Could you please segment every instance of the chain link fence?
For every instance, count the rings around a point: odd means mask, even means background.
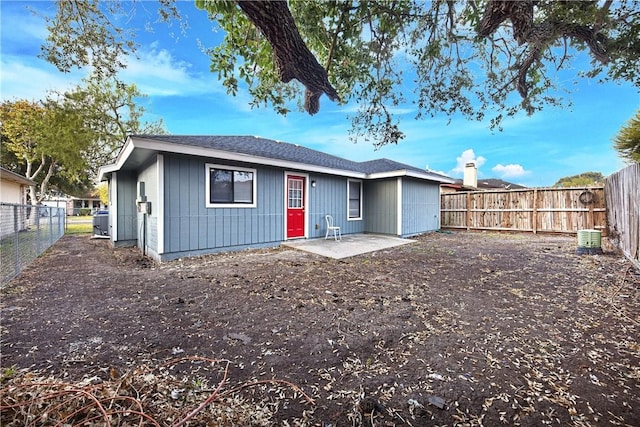
[[[16,276],[28,265],[61,237],[65,234],[65,209],[38,205],[23,205],[0,203],[0,285],[3,285]]]

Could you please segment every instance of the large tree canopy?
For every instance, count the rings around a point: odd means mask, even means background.
[[[0,132],[3,142],[3,150],[12,154],[8,157],[16,159],[14,165],[8,165],[28,178],[33,180],[39,185],[30,187],[29,198],[31,203],[35,204],[40,202],[48,190],[50,181],[54,175],[59,175],[59,179],[74,184],[82,180],[78,179],[87,168],[83,156],[89,147],[88,139],[81,118],[68,109],[51,101],[39,103],[22,100],[12,102],[3,102],[0,106]],[[3,167],[5,157],[3,152]]]
[[[145,97],[134,84],[127,85],[114,78],[105,79],[95,74],[73,90],[57,96],[59,101],[82,117],[83,125],[90,131],[93,151],[87,154],[87,160],[92,167],[93,177],[99,166],[113,162],[129,134],[162,134],[166,133],[162,119],[155,122],[146,122],[142,120],[145,110],[142,106],[138,105],[135,101]]]
[[[53,93],[45,100],[34,102],[24,100],[6,101],[0,105],[0,134],[3,142],[2,165],[35,181],[38,185],[30,189],[30,202],[39,203],[48,192],[51,185],[70,195],[82,195],[87,189],[92,188],[99,166],[113,161],[129,133],[165,133],[162,122],[147,123],[140,120],[144,110],[133,101],[141,95],[135,86],[122,84],[111,79],[105,80],[94,76],[72,90],[64,93]]]
[[[605,178],[602,173],[598,172],[584,172],[584,173],[572,176],[564,177],[559,179],[553,186],[556,187],[578,187],[587,186],[604,185]]]
[[[417,0],[357,1],[292,0],[288,2],[196,0],[196,5],[205,10],[225,32],[224,42],[209,51],[212,70],[218,73],[230,93],[236,94],[242,81],[249,88],[253,105],[269,105],[282,114],[289,112],[293,100],[313,115],[318,111],[322,94],[339,103],[356,102],[359,108],[352,118],[352,136],[356,139],[363,137],[378,145],[398,142],[403,136],[395,110],[399,104],[414,103],[417,117],[460,114],[481,121],[489,112],[492,126],[498,126],[503,118],[524,111],[530,114],[548,105],[563,103],[559,82],[569,78],[562,70],[579,73],[574,78],[595,78],[628,81],[640,88],[640,3],[633,1],[486,0],[482,1]],[[90,62],[100,57],[101,42],[107,58],[115,47],[124,51],[132,49],[121,29],[103,32],[109,22],[94,0],[86,2],[59,1],[59,13],[50,23],[50,30],[56,34],[45,48],[45,56],[64,70],[73,65],[94,65],[114,73],[113,61],[107,66]],[[176,17],[177,9],[171,0],[162,0],[160,9],[163,17]],[[72,2],[76,7],[62,6]]]
[[[640,110],[638,110],[633,118],[630,119],[625,126],[623,126],[614,139],[614,147],[622,158],[629,162],[635,162],[640,163]]]

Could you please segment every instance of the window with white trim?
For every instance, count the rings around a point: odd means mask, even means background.
[[[348,200],[348,220],[355,220],[362,219],[362,181],[348,180],[347,196]]]
[[[304,179],[297,177],[290,177],[288,180],[288,208],[304,208],[303,191],[303,187]]]
[[[256,206],[256,170],[245,168],[211,164],[206,164],[206,207],[235,207],[239,208]]]

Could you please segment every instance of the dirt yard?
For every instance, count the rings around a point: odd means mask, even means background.
[[[640,276],[621,255],[575,255],[576,237],[461,232],[424,234],[412,244],[337,261],[286,248],[222,254],[155,264],[133,249],[111,249],[106,241],[67,235],[1,292],[2,425],[25,425],[26,417],[44,417],[49,425],[56,416],[70,424],[91,419],[92,403],[115,424],[144,425],[284,425],[342,426],[511,425],[535,426],[640,425]],[[128,405],[138,410],[113,410]],[[62,411],[64,405],[80,409]],[[99,397],[88,402],[89,393]]]

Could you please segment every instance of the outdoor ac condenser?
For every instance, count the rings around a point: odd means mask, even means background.
[[[105,236],[109,236],[109,213],[106,211],[97,211],[93,216],[93,230],[94,236],[104,237]]]

